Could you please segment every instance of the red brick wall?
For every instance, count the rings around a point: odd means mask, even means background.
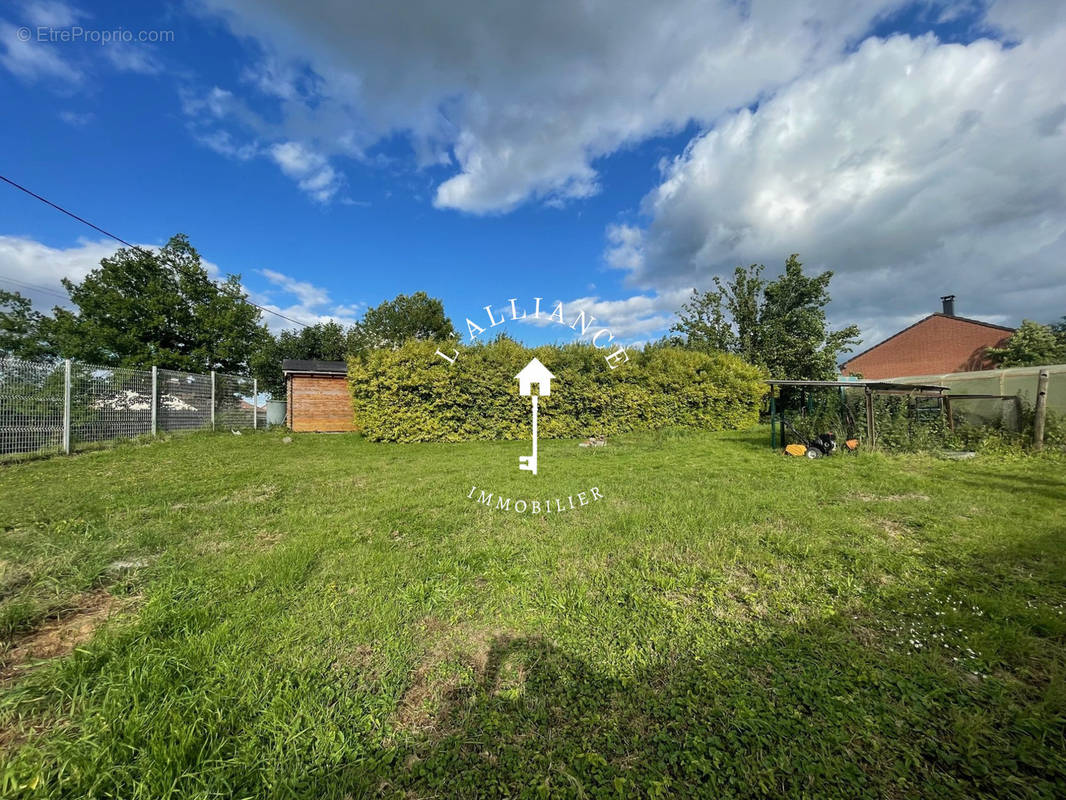
[[[1010,331],[936,313],[847,362],[842,372],[846,375],[858,375],[872,380],[910,376],[988,369],[992,366],[984,357],[984,349],[1000,345],[1010,336]]]

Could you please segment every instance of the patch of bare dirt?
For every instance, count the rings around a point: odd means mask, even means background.
[[[904,525],[891,519],[881,519],[877,521],[880,528],[890,539],[897,539],[908,534],[908,528]]]
[[[492,692],[523,683],[525,677],[521,668],[511,670],[492,654],[506,652],[506,645],[511,639],[511,633],[502,630],[463,626],[443,631],[441,621],[430,617],[423,624],[427,631],[437,634],[411,676],[411,683],[398,704],[395,721],[398,728],[411,733],[433,734],[442,730],[452,714],[480,688]]]
[[[255,541],[260,545],[267,548],[272,547],[279,543],[284,538],[284,534],[275,530],[260,530],[255,535]]]
[[[70,608],[49,619],[32,631],[15,636],[3,656],[0,668],[0,682],[12,681],[33,667],[33,662],[65,656],[92,637],[95,631],[123,605],[123,601],[102,589],[79,595],[72,603]]]

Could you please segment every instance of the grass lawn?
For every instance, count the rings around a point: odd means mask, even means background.
[[[924,457],[843,456],[812,462],[773,454],[762,431],[728,434],[661,433],[618,438],[604,449],[544,441],[538,477],[516,469],[524,444],[374,445],[356,436],[200,435],[0,468],[0,795],[134,798],[205,797],[521,796],[1062,797],[1066,792],[1066,466],[1062,455],[953,462]],[[605,498],[572,512],[538,516],[492,511],[467,498],[471,484],[513,498],[570,496],[596,485]]]

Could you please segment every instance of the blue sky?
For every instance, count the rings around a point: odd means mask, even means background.
[[[180,231],[221,271],[239,273],[256,301],[303,320],[356,318],[362,308],[419,289],[440,297],[457,324],[489,303],[537,296],[587,307],[631,342],[661,336],[687,292],[742,263],[763,262],[774,272],[793,251],[812,267],[835,269],[833,320],[861,324],[868,344],[935,309],[939,294],[956,293],[960,313],[996,322],[1049,321],[1064,314],[1064,88],[1057,72],[1066,26],[1054,3],[797,3],[788,5],[715,3],[456,3],[353,4],[323,0],[205,0],[156,4],[30,2],[0,5],[0,97],[9,123],[0,127],[1,172],[132,242],[157,245]],[[57,288],[60,276],[82,277],[114,244],[11,188],[0,185],[0,286]],[[78,27],[86,31],[171,31],[173,41],[157,44],[48,41]],[[535,342],[555,332],[526,325],[511,331]],[[36,301],[51,304],[54,295],[30,290]]]

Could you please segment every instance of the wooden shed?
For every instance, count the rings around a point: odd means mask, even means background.
[[[291,430],[301,432],[348,432],[357,430],[346,379],[347,365],[342,361],[300,360],[283,360],[282,367],[286,382],[287,405],[286,416],[287,425]]]

